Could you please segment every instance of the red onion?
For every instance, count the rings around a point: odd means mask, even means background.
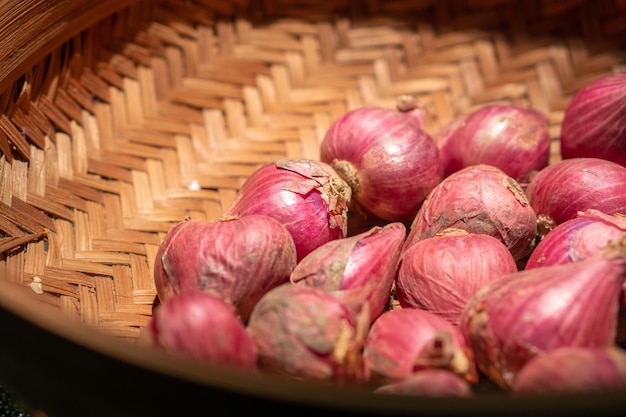
[[[565,111],[561,125],[560,148],[562,158],[591,157],[606,159],[626,167],[626,72],[605,75],[595,80],[584,87],[573,97]]]
[[[447,320],[456,325],[468,299],[483,286],[502,275],[517,272],[517,265],[510,252],[502,242],[494,237],[484,234],[474,234],[458,229],[446,229],[431,238],[419,241],[406,250],[402,255],[396,279],[396,297],[400,306],[427,310]]]
[[[442,179],[443,171],[438,149],[432,138],[423,128],[424,111],[419,108],[406,111],[400,111],[379,107],[362,107],[348,112],[333,123],[328,130],[321,144],[320,159],[331,165],[346,181],[352,188],[354,198],[365,210],[382,219],[389,221],[404,221],[413,217],[426,196]]]
[[[527,178],[533,171],[537,171],[548,165],[550,154],[550,135],[548,129],[549,125],[547,116],[536,110],[510,104],[493,104],[476,109],[457,118],[444,127],[434,139],[439,147],[445,176],[471,165],[486,164],[498,167],[508,175],[519,181]]]
[[[367,322],[359,321],[345,305],[336,297],[320,288],[287,283],[271,290],[259,301],[252,312],[248,324],[248,331],[252,338],[258,351],[259,367],[263,370],[287,377],[322,382],[344,383],[349,382],[363,382],[367,379],[362,364],[361,350],[367,326]]]
[[[563,346],[600,347],[612,345],[615,341],[620,292],[626,278],[626,237],[616,241],[612,241],[602,250],[582,261],[531,269],[505,275],[481,288],[469,301],[461,317],[459,327],[469,342],[474,353],[477,365],[490,379],[503,388],[510,388],[516,375],[528,361],[537,355]]]
[[[529,361],[521,370],[516,377],[512,388],[514,393],[527,395],[528,394],[543,395],[565,393],[569,394],[590,392],[611,389],[626,388],[626,351],[614,346],[600,348],[562,347],[537,356]]]
[[[304,284],[320,288],[338,297],[356,314],[364,313],[370,316],[372,321],[385,309],[390,299],[397,270],[401,247],[406,235],[406,228],[402,223],[393,222],[383,227],[376,226],[367,231],[355,236],[331,241],[317,248],[298,263],[290,277],[291,282]]]
[[[372,382],[379,385],[401,381],[425,369],[434,368],[447,369],[471,382],[476,382],[477,376],[472,354],[458,328],[439,316],[424,310],[409,308],[398,308],[383,312],[370,328],[366,338],[363,350],[363,360]]]
[[[234,215],[265,214],[281,222],[290,232],[296,245],[298,261],[317,247],[331,240],[342,238],[347,235],[347,218],[348,204],[351,199],[351,189],[328,164],[315,160],[292,158],[285,158],[261,167],[251,174],[240,189],[237,197],[232,206],[226,211],[225,215]]]
[[[490,235],[502,241],[517,261],[528,255],[532,249],[536,233],[536,215],[519,183],[498,168],[490,165],[481,164],[464,168],[443,179],[427,198],[414,219],[402,251],[420,240],[432,237],[447,228],[457,228],[473,233]]]
[[[250,215],[242,217],[232,217],[226,216],[211,222],[189,220],[178,223],[170,229],[158,249],[154,266],[154,280],[159,300],[164,301],[178,294],[197,291],[211,291],[227,299],[237,308],[242,320],[246,321],[253,306],[263,294],[273,287],[286,282],[296,265],[296,248],[290,233],[282,224],[270,217],[263,215]]]
[[[222,298],[214,294],[203,292],[190,292],[183,294],[177,295],[162,302],[155,308],[149,323],[145,328],[142,341],[150,343],[168,352],[179,354],[211,363],[217,365],[223,365],[252,370],[256,368],[257,355],[255,346],[245,327],[244,323],[239,319],[233,306]]]
[[[549,165],[534,175],[526,190],[528,198],[538,217],[540,234],[542,236],[557,225],[576,217],[578,212],[590,209],[595,209],[610,215],[617,213],[626,214],[626,167],[607,160],[596,158],[573,158],[559,161]]]
[[[471,387],[467,381],[451,371],[435,368],[422,370],[403,380],[383,385],[375,389],[374,393],[379,394],[388,394],[409,395],[431,397],[475,397]]]

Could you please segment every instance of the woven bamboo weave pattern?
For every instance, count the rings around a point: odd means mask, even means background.
[[[626,70],[626,0],[515,1],[495,0],[423,1],[319,1],[174,0],[168,1],[137,1],[72,38],[22,75],[0,96],[0,276],[33,289],[39,299],[114,336],[133,340],[149,319],[156,294],[151,274],[157,247],[171,226],[187,217],[202,220],[216,219],[232,202],[241,184],[260,165],[286,156],[318,159],[318,146],[329,124],[348,110],[365,105],[395,106],[397,96],[411,93],[427,111],[426,129],[433,135],[456,116],[487,103],[506,102],[536,108],[549,115],[553,140],[552,161],[559,160],[558,136],[564,109],[574,93],[598,75]]]

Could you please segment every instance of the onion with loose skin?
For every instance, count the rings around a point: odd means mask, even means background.
[[[396,280],[396,297],[400,306],[427,310],[457,325],[461,314],[469,298],[483,286],[502,275],[517,272],[517,265],[511,253],[501,241],[490,235],[470,233],[464,230],[451,228],[444,230],[431,238],[418,241],[404,252],[401,258]]]
[[[583,157],[591,157],[605,159],[626,167],[626,72],[603,75],[591,82],[576,93],[565,110],[561,125],[560,150],[563,159]]]
[[[296,246],[298,261],[322,244],[335,239],[347,237],[347,214],[352,192],[348,184],[326,163],[309,159],[285,158],[260,167],[249,176],[240,189],[234,202],[224,214],[234,216],[243,216],[251,214],[264,214],[277,220],[289,230]]]
[[[178,294],[199,291],[210,291],[221,295],[235,306],[242,320],[246,321],[254,305],[262,295],[270,289],[287,281],[297,262],[296,248],[290,233],[280,222],[268,216],[255,214],[242,217],[224,216],[215,221],[186,220],[175,225],[168,231],[157,252],[154,267],[154,279],[159,301],[163,302]]]
[[[474,396],[471,386],[467,381],[453,372],[448,370],[436,368],[429,368],[415,373],[406,379],[379,386],[374,391],[375,394],[385,394],[408,395],[430,397],[461,397],[466,398]]]
[[[333,167],[352,188],[353,198],[364,209],[378,218],[388,221],[406,221],[413,217],[428,194],[442,179],[443,171],[438,149],[432,138],[423,128],[424,111],[420,107],[404,111],[372,106],[357,108],[346,113],[332,124],[326,133],[320,147],[320,159]]]
[[[496,166],[518,181],[527,180],[531,173],[539,170],[548,165],[550,154],[550,139],[548,117],[543,113],[534,109],[509,104],[495,104],[482,107],[462,115],[447,124],[434,138],[440,150],[445,176],[471,165],[486,164]]]
[[[607,347],[615,343],[620,293],[626,277],[626,237],[609,243],[599,252],[581,261],[532,269],[505,275],[484,286],[469,300],[458,325],[474,353],[478,368],[503,389],[510,389],[519,371],[535,356],[560,347]]]
[[[403,247],[403,252],[418,241],[432,237],[448,228],[456,228],[473,233],[490,235],[500,240],[509,250],[516,261],[521,260],[531,252],[535,241],[537,219],[535,213],[519,183],[498,168],[490,165],[480,164],[461,169],[442,180],[433,190],[425,201],[411,224],[409,233]]]
[[[392,222],[385,226],[376,226],[358,235],[332,241],[317,248],[298,263],[290,277],[291,282],[320,288],[336,296],[346,304],[356,315],[363,314],[370,316],[372,321],[381,314],[389,302],[398,266],[400,251],[406,235],[406,228],[402,223]]]

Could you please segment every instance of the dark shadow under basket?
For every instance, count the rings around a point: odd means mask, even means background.
[[[134,343],[149,319],[157,296],[151,272],[159,244],[171,226],[187,217],[200,220],[217,219],[233,200],[244,180],[261,164],[285,157],[318,158],[318,145],[331,122],[350,109],[366,105],[394,106],[398,95],[413,94],[427,112],[426,129],[433,135],[456,116],[488,103],[511,103],[537,108],[549,115],[553,162],[560,160],[558,140],[564,109],[575,92],[601,74],[626,71],[626,4],[623,0],[583,1],[432,0],[428,1],[201,0],[8,1],[0,24],[0,331],[0,379],[26,394],[29,401],[56,416],[131,416],[232,414],[251,409],[285,413],[309,410],[341,415],[495,415],[612,412],[626,409],[626,391],[521,400],[486,389],[474,399],[376,398],[358,389],[276,380],[268,376],[246,375],[164,355]]]

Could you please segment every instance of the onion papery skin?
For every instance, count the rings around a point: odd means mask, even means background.
[[[225,214],[231,216],[243,216],[251,214],[264,214],[277,220],[289,230],[296,246],[298,261],[322,244],[335,239],[346,237],[347,229],[348,205],[351,199],[352,191],[349,186],[328,164],[310,159],[285,158],[261,166],[248,177],[240,189],[235,200]]]
[[[157,251],[154,267],[154,279],[158,297],[161,302],[179,294],[200,291],[208,291],[216,293],[228,300],[235,306],[242,320],[246,321],[254,305],[264,293],[270,289],[288,281],[290,275],[297,263],[295,244],[289,231],[278,221],[268,216],[256,214],[243,217],[232,217],[226,216],[214,221],[185,220],[175,225],[169,230]]]
[[[396,297],[400,305],[405,308],[420,308],[431,312],[457,325],[468,299],[483,286],[503,275],[517,271],[517,265],[511,253],[502,242],[494,237],[484,234],[472,234],[460,229],[447,229],[433,237],[416,242],[402,254],[396,280]]]
[[[472,353],[459,329],[446,320],[425,310],[409,308],[396,308],[382,313],[369,329],[363,349],[363,360],[372,384],[383,385],[404,380],[425,369],[445,369],[453,372],[471,383],[477,382],[477,374]]]
[[[593,81],[578,91],[566,108],[561,125],[560,150],[563,159],[582,157],[594,157],[608,160],[626,167],[626,72],[605,75]]]
[[[550,135],[548,129],[549,125],[547,116],[536,110],[510,104],[493,104],[476,109],[459,117],[446,125],[434,138],[439,148],[445,176],[471,165],[486,164],[496,166],[518,181],[526,179],[533,171],[537,171],[548,165],[550,154]]]
[[[613,346],[603,348],[564,347],[556,349],[537,356],[528,362],[517,375],[512,388],[513,393],[520,395],[584,394],[606,390],[610,390],[626,388],[626,350]]]
[[[487,234],[500,240],[509,250],[516,261],[523,259],[532,251],[536,234],[537,218],[535,213],[519,183],[498,168],[490,165],[481,164],[464,168],[443,179],[426,199],[411,224],[409,232],[403,248],[403,252],[419,240],[430,238],[448,228],[455,228],[478,234]]]
[[[235,307],[218,295],[205,292],[190,292],[172,297],[162,302],[154,309],[153,314],[142,336],[142,342],[150,344],[171,353],[185,356],[220,366],[234,367],[251,371],[256,369],[257,355],[255,346],[244,325],[238,316]]]
[[[370,316],[372,321],[381,314],[388,305],[397,271],[401,248],[406,236],[406,228],[401,222],[393,222],[383,226],[374,226],[368,231],[354,236],[332,241],[317,248],[298,263],[290,277],[291,283],[313,286],[324,290],[336,296],[357,315],[362,313]]]
[[[474,397],[471,385],[467,381],[456,374],[450,371],[442,369],[433,368],[422,370],[403,380],[383,385],[375,389],[374,394],[385,394],[408,395],[428,397],[461,397],[465,398]]]
[[[527,261],[525,268],[530,269],[538,267],[575,262],[588,257],[597,252],[610,241],[626,236],[626,216],[618,214],[609,215],[594,209],[590,209],[578,212],[577,216],[558,225],[548,233],[543,238],[536,246]]]
[[[320,146],[320,159],[329,164],[341,175],[352,188],[353,198],[368,212],[381,219],[388,221],[405,221],[413,217],[428,194],[443,178],[443,170],[438,149],[433,139],[423,128],[423,110],[418,108],[404,112],[381,107],[369,106],[350,110],[330,125]]]
[[[473,351],[478,368],[503,389],[510,389],[516,375],[528,361],[537,355],[563,346],[584,347],[606,347],[614,344],[617,324],[620,292],[626,276],[626,239],[614,241],[601,251],[590,257],[577,262],[525,270],[503,276],[484,286],[469,300],[461,318],[459,327]]]
[[[579,211],[595,209],[610,215],[617,213],[626,214],[626,167],[607,160],[596,158],[572,158],[562,160],[549,165],[535,174],[526,189],[527,196],[541,223],[540,230],[546,230],[541,237],[559,224],[576,217]]]
[[[269,291],[256,305],[251,314],[247,327],[257,349],[259,370],[290,378],[329,383],[363,383],[368,379],[362,363],[362,348],[368,323],[360,320],[338,298],[320,288],[286,283]]]

